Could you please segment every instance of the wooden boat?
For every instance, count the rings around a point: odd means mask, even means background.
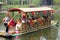
[[[18,19],[21,19],[21,23],[22,23],[22,29],[21,32],[17,34],[16,33],[13,33],[13,34],[8,34],[8,36],[10,37],[10,36],[18,36],[18,35],[23,35],[24,34],[30,33],[39,30],[51,27],[51,25],[54,26],[57,22],[51,21],[51,16],[53,15],[53,9],[48,7],[38,7],[38,8],[12,8],[8,10],[8,13],[10,16],[14,18],[15,17],[16,19],[15,20],[18,18]],[[0,32],[1,34],[0,35],[2,35],[2,36],[7,36],[5,32]],[[25,18],[25,22],[22,22],[22,18]],[[13,13],[10,13],[10,12],[13,12]],[[18,15],[16,13],[18,13]],[[11,16],[10,14],[12,14]],[[24,17],[22,15],[24,15]],[[20,15],[20,14],[22,14]],[[18,16],[20,16],[18,17]],[[15,15],[14,15],[15,14]],[[17,16],[16,15],[17,15]],[[16,16],[16,17],[15,16]],[[14,32],[15,32],[15,31]]]
[[[30,31],[23,33],[13,34],[9,34],[7,35],[5,31],[0,31],[0,36],[5,37],[9,37],[20,36],[24,34],[30,33],[36,31],[41,30],[39,29],[35,29],[37,30]],[[51,26],[56,26],[58,22],[59,21],[51,21]],[[41,29],[43,29],[42,27]]]
[[[19,36],[23,36],[21,35],[25,34],[37,31],[43,29],[42,27],[41,29],[37,29],[32,31],[24,32],[26,33],[22,33],[14,34],[16,33],[12,34],[8,34],[7,36],[6,32],[4,32],[0,31],[0,36],[3,37],[10,37]],[[53,26],[57,25],[58,21],[51,21],[51,26]],[[47,28],[46,26],[45,28]]]

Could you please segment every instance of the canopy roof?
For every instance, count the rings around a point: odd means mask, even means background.
[[[28,12],[32,12],[35,11],[33,12],[38,11],[43,11],[50,10],[54,10],[52,8],[46,7],[38,7],[36,8],[12,8],[8,10],[11,11],[19,11]]]

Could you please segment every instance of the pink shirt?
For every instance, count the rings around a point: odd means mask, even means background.
[[[10,20],[10,24],[11,26],[15,26],[15,24],[14,20]]]

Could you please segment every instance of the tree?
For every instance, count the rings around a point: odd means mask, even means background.
[[[60,1],[58,0],[53,0],[55,5],[60,5]]]
[[[6,4],[7,4],[7,0],[6,0]]]
[[[21,0],[21,5],[25,4],[24,3],[24,0]]]

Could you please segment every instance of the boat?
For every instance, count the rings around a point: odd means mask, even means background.
[[[16,36],[25,34],[29,33],[40,30],[51,27],[51,26],[55,26],[56,25],[58,21],[51,20],[51,16],[53,16],[53,14],[54,10],[52,8],[48,7],[36,7],[38,8],[34,7],[36,8],[12,8],[8,10],[8,14],[9,14],[11,18],[12,16],[15,20],[20,19],[21,19],[22,27],[21,25],[22,28],[20,29],[22,29],[20,33],[16,34],[18,33],[15,33],[15,31],[12,33],[7,35],[10,37],[11,36]],[[2,32],[5,34],[0,34],[0,35],[5,36],[7,36],[5,32]],[[23,20],[25,21],[22,21]],[[0,31],[0,33],[1,33],[1,32]]]

